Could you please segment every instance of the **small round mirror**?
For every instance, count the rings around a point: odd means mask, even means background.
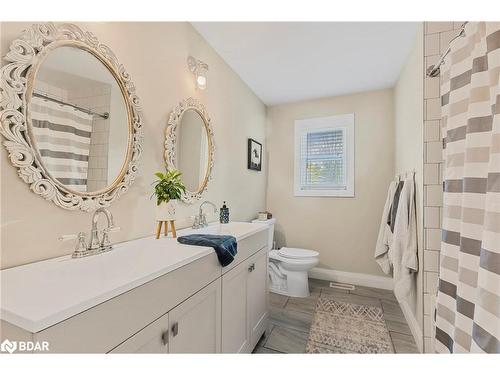
[[[213,139],[213,133],[208,114],[204,106],[196,100],[192,98],[188,98],[184,100],[171,112],[166,130],[165,147],[165,160],[168,170],[175,169],[179,170],[182,174],[181,178],[186,187],[186,191],[181,198],[186,203],[193,203],[195,200],[200,199],[210,180],[213,166],[215,149]]]

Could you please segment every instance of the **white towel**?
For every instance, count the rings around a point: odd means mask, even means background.
[[[389,186],[388,193],[384,207],[376,247],[374,256],[377,262],[380,266],[385,274],[389,274],[391,270],[391,263],[389,259],[389,248],[392,242],[392,233],[389,226],[387,222],[390,210],[393,202],[395,191],[397,186],[397,182],[392,181]]]
[[[413,177],[404,180],[404,185],[401,192],[396,217],[392,242],[389,252],[389,258],[393,265],[394,283],[394,291],[396,296],[399,300],[407,298],[411,292],[412,288],[413,273],[418,271],[417,244],[416,211],[415,213],[415,183]]]

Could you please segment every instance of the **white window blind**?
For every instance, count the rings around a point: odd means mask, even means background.
[[[354,114],[331,117],[297,120],[295,127],[295,196],[345,196],[350,197],[354,196]]]
[[[346,189],[346,165],[345,128],[339,128],[337,129],[328,129],[312,131],[304,131],[301,136],[300,147],[301,160],[300,179],[302,189]]]

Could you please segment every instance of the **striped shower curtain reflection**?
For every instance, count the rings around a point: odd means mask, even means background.
[[[33,128],[38,150],[45,166],[50,174],[63,185],[75,191],[83,192],[87,191],[87,179],[89,155],[93,116],[69,106],[63,105],[33,96],[30,106]]]

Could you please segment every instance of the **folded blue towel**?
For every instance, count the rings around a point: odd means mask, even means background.
[[[228,265],[233,261],[235,256],[237,253],[237,242],[235,237],[226,235],[195,234],[182,236],[177,239],[178,242],[182,244],[211,247],[215,249],[220,264],[224,267]]]

